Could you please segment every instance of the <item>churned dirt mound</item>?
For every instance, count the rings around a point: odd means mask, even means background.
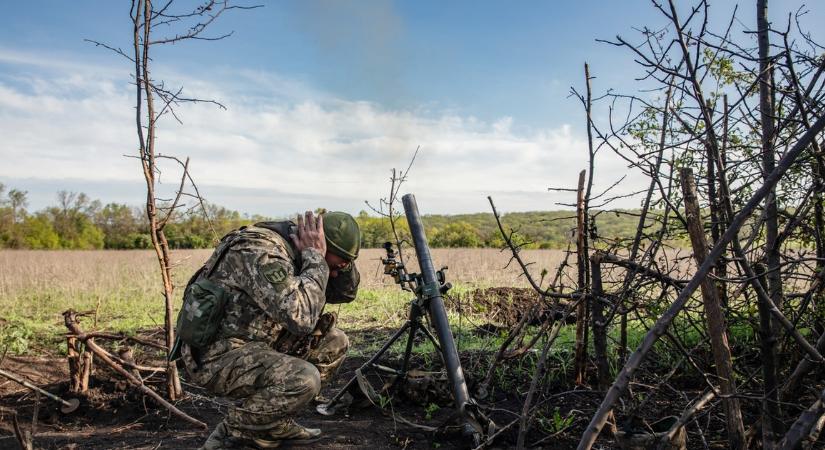
[[[511,327],[519,322],[524,314],[528,314],[528,325],[538,325],[552,317],[556,320],[562,320],[567,303],[562,301],[556,303],[549,299],[542,299],[540,295],[530,288],[500,287],[493,287],[484,289],[477,289],[461,296],[461,306],[478,315],[483,316],[488,323]],[[575,323],[575,314],[571,313],[566,318],[567,323]],[[458,304],[455,300],[449,303],[452,308],[457,309]]]

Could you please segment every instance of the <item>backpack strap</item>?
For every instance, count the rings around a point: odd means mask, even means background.
[[[302,261],[301,254],[294,249],[290,235],[297,235],[297,225],[291,221],[266,221],[253,224],[256,227],[267,229],[273,231],[285,240],[296,268],[298,271],[302,266]]]
[[[246,227],[244,226],[227,234],[221,241],[215,250],[216,254],[214,259],[210,258],[207,262],[196,271],[189,280],[185,288],[187,288],[198,279],[201,275],[205,273],[204,277],[209,277],[222,260],[228,251],[234,244],[240,240],[241,233]]]

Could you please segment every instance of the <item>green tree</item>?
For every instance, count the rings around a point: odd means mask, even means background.
[[[362,238],[362,247],[369,248],[379,247],[385,242],[393,240],[392,236],[392,232],[389,219],[385,218],[370,217],[363,210],[356,219],[360,229]]]
[[[6,187],[0,183],[0,247],[19,248],[26,248],[23,234],[24,230],[23,223],[27,215],[26,207],[28,203],[27,197],[27,192],[15,189],[9,190],[6,198],[1,197]]]
[[[140,232],[141,221],[138,219],[137,214],[134,209],[126,205],[114,203],[109,203],[95,213],[94,223],[97,228],[101,230],[104,236],[104,244],[105,248],[116,249],[130,249],[135,248],[134,241],[134,235]]]
[[[24,231],[23,241],[26,247],[32,249],[56,249],[60,247],[60,239],[53,227],[47,216],[41,214],[33,216],[29,216],[25,218],[22,227]]]
[[[100,202],[92,201],[83,193],[61,191],[57,193],[60,206],[48,208],[45,212],[51,221],[55,231],[59,236],[61,248],[74,249],[98,249],[104,247],[104,233],[94,225],[93,219],[100,208]]]
[[[482,242],[479,232],[473,225],[463,221],[451,223],[440,229],[435,229],[432,237],[429,243],[434,247],[460,247],[464,248],[477,247],[481,246]]]
[[[27,213],[26,209],[25,209],[28,204],[27,195],[27,191],[23,191],[15,189],[11,189],[8,194],[8,203],[11,208],[11,219],[13,224],[18,224],[24,219]]]
[[[361,211],[355,220],[359,225],[362,237],[362,247],[367,248],[375,248],[380,247],[386,242],[395,242],[396,239],[393,233],[391,222],[388,217],[370,217],[367,212]],[[395,227],[400,239],[410,241],[409,227],[405,219],[400,218],[396,220]]]
[[[7,247],[11,234],[11,230],[13,222],[12,219],[12,211],[8,204],[7,200],[5,198],[5,192],[6,186],[2,183],[0,183],[0,248]]]

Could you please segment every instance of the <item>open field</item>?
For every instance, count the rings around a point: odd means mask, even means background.
[[[27,349],[26,341],[42,341],[57,337],[64,332],[61,314],[66,309],[97,312],[96,328],[130,332],[143,328],[155,327],[163,323],[163,303],[156,257],[153,251],[141,250],[119,251],[13,251],[0,251],[0,307],[4,328],[14,327],[17,336],[11,341],[12,353],[22,353]],[[406,313],[403,303],[410,295],[401,291],[383,274],[380,260],[384,250],[366,248],[358,258],[358,267],[363,277],[358,300],[339,309],[342,326],[372,327],[396,325],[405,319]],[[449,266],[448,278],[455,286],[455,292],[494,286],[528,286],[515,264],[507,267],[509,255],[494,249],[435,249],[432,254],[436,264]],[[176,263],[174,274],[176,286],[181,287],[196,269],[211,254],[211,250],[179,250],[172,253]],[[526,250],[523,254],[528,261],[535,261],[535,272],[545,268],[552,273],[565,256],[560,250]],[[416,270],[418,264],[408,258],[410,270]]]

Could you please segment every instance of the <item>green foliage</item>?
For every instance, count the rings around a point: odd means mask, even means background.
[[[140,248],[148,248],[143,246],[139,247],[135,246],[135,231],[139,226],[139,221],[137,218],[137,212],[128,206],[114,203],[110,203],[103,207],[95,216],[94,220],[95,224],[104,234],[104,244],[105,248],[129,249]]]
[[[26,192],[12,189],[7,192],[4,185],[0,184],[0,248],[51,249],[152,249],[152,242],[144,210],[112,202],[102,207],[98,200],[92,200],[84,194],[62,191],[57,194],[58,205],[48,207],[33,215],[26,211]],[[268,220],[263,217],[242,217],[240,213],[216,205],[207,205],[207,212],[210,219],[206,220],[201,211],[176,214],[169,222],[165,230],[170,248],[209,248],[215,245],[218,239],[230,230],[255,221]]]
[[[433,403],[429,403],[425,408],[425,418],[428,420],[432,419],[434,413],[438,411],[440,408],[439,404]]]
[[[26,217],[23,223],[24,242],[26,247],[32,249],[55,249],[60,247],[60,238],[54,229],[50,221],[45,217],[41,215]]]
[[[151,236],[147,233],[130,233],[125,241],[126,245],[123,247],[113,247],[111,248],[130,249],[150,249],[152,246]]]
[[[2,321],[0,324],[0,354],[7,353],[18,355],[27,353],[30,342],[34,338],[34,333],[27,327],[21,323],[17,322],[8,322]]]
[[[541,428],[546,432],[550,434],[556,434],[562,432],[572,425],[575,419],[575,415],[571,412],[569,415],[563,416],[560,412],[558,408],[555,408],[551,417],[547,417],[542,414],[538,414],[538,422]]]
[[[386,242],[395,242],[396,239],[392,229],[392,225],[388,217],[372,217],[365,211],[361,211],[356,219],[362,234],[362,247],[367,248],[377,248],[382,246]],[[396,221],[395,226],[399,238],[403,240],[409,240],[409,227],[406,221],[403,217],[399,217]]]
[[[99,249],[104,247],[104,232],[92,221],[100,209],[100,202],[91,200],[83,193],[78,194],[64,191],[59,191],[58,196],[59,206],[49,207],[41,214],[50,221],[59,238],[60,248],[73,249]]]
[[[392,397],[388,395],[380,394],[379,393],[377,397],[378,401],[378,406],[382,409],[386,409],[392,406]]]
[[[430,239],[430,244],[434,247],[454,247],[467,248],[478,247],[482,245],[482,241],[479,235],[479,231],[472,225],[464,221],[458,221],[448,224],[440,229],[434,229]]]
[[[724,56],[721,52],[716,52],[713,48],[705,47],[703,54],[703,60],[711,74],[721,85],[731,85],[738,84],[741,86],[749,86],[753,84],[754,76],[750,72],[742,70],[737,72],[732,58]]]

